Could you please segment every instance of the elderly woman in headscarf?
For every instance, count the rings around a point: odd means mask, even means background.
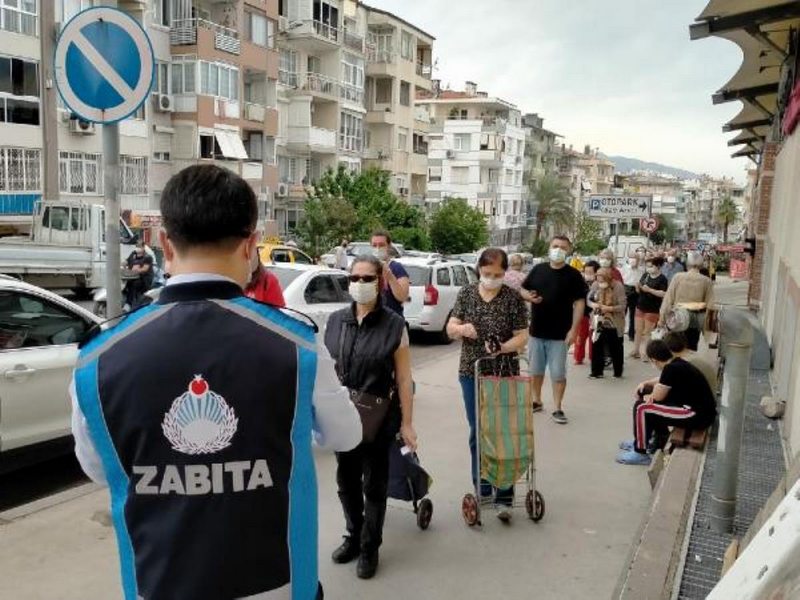
[[[659,324],[663,326],[667,321],[667,317],[674,308],[682,308],[689,312],[689,326],[685,333],[689,348],[694,351],[698,350],[699,339],[705,323],[706,310],[713,305],[713,283],[710,278],[700,273],[703,262],[703,256],[698,252],[690,252],[687,258],[688,271],[675,274],[670,283],[660,309],[660,319]]]

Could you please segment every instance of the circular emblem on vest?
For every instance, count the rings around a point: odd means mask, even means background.
[[[216,453],[229,446],[238,426],[238,419],[233,410],[220,395],[212,391],[207,381],[201,375],[197,375],[190,383],[186,392],[174,400],[162,423],[162,431],[174,450],[186,454],[192,455]]]

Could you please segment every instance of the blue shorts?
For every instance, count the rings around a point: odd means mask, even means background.
[[[531,376],[544,376],[546,370],[549,370],[550,377],[553,382],[561,382],[566,381],[566,375],[567,345],[564,340],[553,340],[531,337],[529,343],[529,359],[530,363],[529,367]]]

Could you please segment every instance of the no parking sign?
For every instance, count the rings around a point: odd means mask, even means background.
[[[106,7],[97,7],[80,12],[64,28],[57,43],[54,60],[55,79],[60,94],[67,107],[83,120],[103,124],[115,123],[132,115],[147,98],[152,88],[155,69],[153,49],[148,35],[136,20],[122,11]]]

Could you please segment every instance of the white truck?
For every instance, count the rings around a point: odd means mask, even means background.
[[[10,237],[0,238],[0,273],[18,277],[25,281],[46,289],[70,289],[79,295],[86,296],[96,289],[105,286],[106,258],[105,227],[105,213],[103,205],[72,201],[39,201],[35,208],[30,236],[24,237]],[[121,256],[123,260],[133,251],[137,238],[121,219],[119,224],[120,234]]]
[[[620,266],[624,264],[626,259],[634,254],[638,249],[648,249],[652,246],[652,242],[645,236],[634,236],[622,235],[618,236],[612,235],[609,239],[608,247],[613,250]]]

